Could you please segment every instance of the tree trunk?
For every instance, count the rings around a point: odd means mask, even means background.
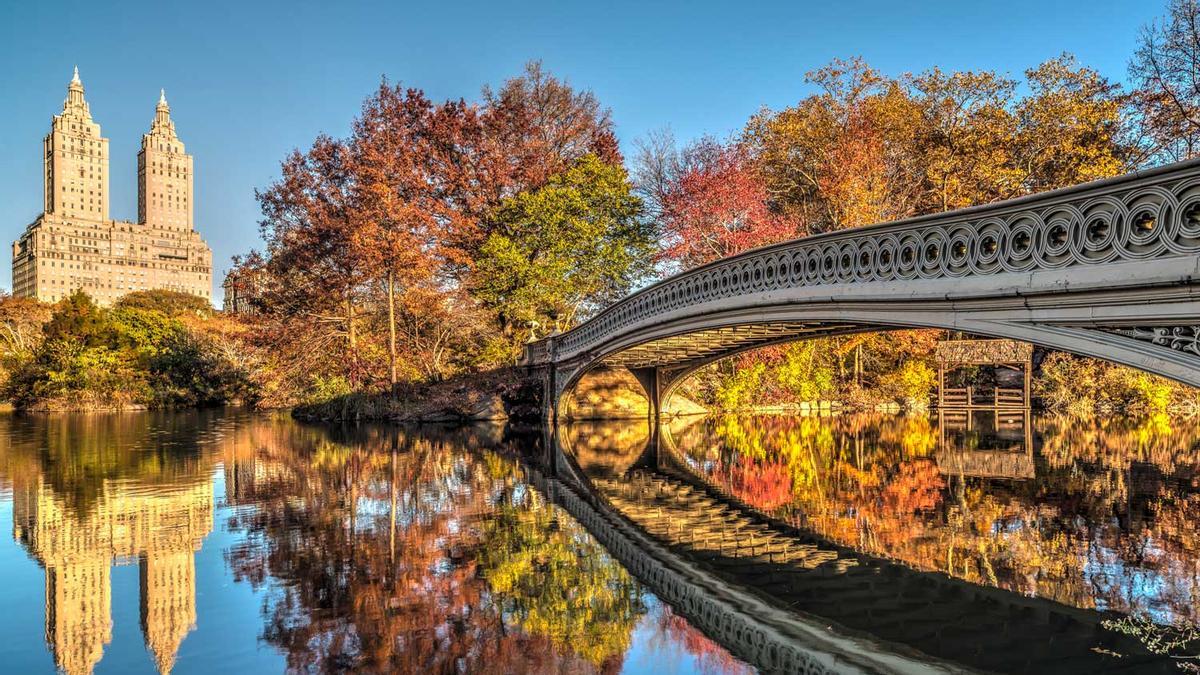
[[[394,392],[397,384],[397,361],[396,338],[395,307],[395,286],[394,271],[389,270],[387,276],[388,316],[389,340],[389,381],[391,389]]]
[[[346,303],[346,318],[349,356],[348,363],[348,377],[349,383],[352,389],[356,388],[357,360],[357,338],[355,330],[353,306],[351,296],[347,292]]]
[[[862,345],[860,344],[856,345],[854,353],[854,369],[855,383],[860,389],[862,385],[862,376],[863,372],[862,370],[861,355]]]

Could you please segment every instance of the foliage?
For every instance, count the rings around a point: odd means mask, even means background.
[[[686,269],[755,246],[803,234],[815,234],[972,206],[1116,175],[1136,165],[1141,155],[1130,124],[1129,100],[1116,86],[1065,53],[1026,71],[1021,82],[994,72],[949,72],[937,69],[889,78],[860,59],[838,60],[807,75],[819,91],[782,110],[763,110],[750,119],[740,137],[725,145],[705,140],[677,152],[668,134],[659,134],[643,142],[639,160],[639,188],[663,222],[666,233],[663,255],[668,262]],[[728,408],[826,397],[833,390],[841,400],[864,406],[892,400],[917,405],[926,400],[933,383],[929,361],[939,331],[907,331],[883,335],[821,339],[802,347],[772,348],[737,358],[737,367],[717,366],[700,375],[704,401]],[[756,361],[766,366],[744,373]]]
[[[19,407],[72,408],[217,404],[255,396],[243,369],[220,348],[219,342],[201,327],[185,323],[186,312],[194,314],[189,302],[169,296],[138,298],[107,311],[96,306],[84,292],[77,291],[54,306],[37,344],[11,358],[13,373],[5,387],[5,395]],[[172,316],[152,306],[185,312],[184,316]]]
[[[983,204],[1116,175],[1155,157],[1189,152],[1198,96],[1186,76],[1195,70],[1195,0],[1172,0],[1169,19],[1147,29],[1132,68],[1139,88],[1130,94],[1065,53],[1013,77],[990,71],[943,71],[887,76],[860,59],[836,60],[807,75],[816,92],[783,109],[762,109],[730,140],[701,139],[678,148],[668,132],[642,141],[630,181],[619,152],[612,116],[592,92],[575,88],[534,62],[495,90],[485,86],[478,100],[431,101],[420,89],[384,82],[366,99],[347,139],[318,137],[309,149],[286,157],[277,180],[259,194],[265,250],[240,260],[235,275],[253,281],[254,325],[243,336],[262,397],[278,405],[303,401],[336,377],[355,391],[402,391],[408,383],[432,381],[513,363],[525,341],[572,328],[657,272],[673,272],[785,239]],[[833,337],[767,351],[706,369],[693,385],[705,402],[731,408],[833,396],[863,407],[894,400],[917,405],[928,393],[935,331],[902,331],[880,336]],[[1152,378],[1110,375],[1128,399],[1156,408],[1179,403]]]
[[[799,233],[798,224],[771,208],[765,185],[755,168],[745,146],[740,144],[723,144],[706,137],[678,152],[669,136],[651,138],[651,144],[643,147],[640,174],[643,184],[641,190],[650,200],[663,228],[663,247],[660,258],[685,270],[756,247],[792,238]]]
[[[518,328],[520,341],[569,327],[598,307],[622,297],[646,272],[653,240],[650,225],[640,217],[641,204],[621,167],[603,163],[596,156],[587,155],[563,174],[553,176],[544,187],[503,201],[492,220],[497,227],[482,246],[476,265],[475,295],[495,314],[506,333]]]
[[[807,401],[819,400],[830,396],[834,390],[834,373],[829,360],[821,348],[826,345],[813,341],[803,341],[788,345],[783,350],[783,359],[775,369],[776,379],[790,400]]]
[[[921,74],[889,79],[860,60],[838,61],[809,75],[809,81],[822,91],[789,108],[759,113],[749,121],[743,136],[763,175],[768,192],[781,209],[797,215],[815,233],[975,205],[1116,174],[1128,165],[1120,93],[1093,70],[1078,65],[1068,54],[1026,71],[1024,87],[993,72],[944,72],[936,68]]]
[[[1200,391],[1145,372],[1095,359],[1074,356],[1064,353],[1052,353],[1044,360],[1035,383],[1035,393],[1052,409],[1077,413],[1088,412],[1098,407],[1105,410],[1121,409],[1133,412],[1160,413],[1173,408],[1197,409],[1200,405]]]
[[[49,306],[36,300],[5,295],[0,297],[0,387],[6,382],[12,371],[31,358],[34,350],[41,341],[43,327],[50,319],[51,311]]]
[[[896,400],[916,403],[918,407],[923,407],[928,404],[931,391],[936,385],[937,373],[928,365],[921,361],[910,360],[903,363],[899,369],[880,378],[880,388]]]
[[[650,263],[653,233],[625,176],[610,116],[591,92],[578,90],[532,62],[497,90],[485,87],[480,102],[431,101],[419,90],[385,82],[365,101],[348,140],[319,137],[308,151],[292,153],[282,165],[280,178],[259,194],[265,250],[238,261],[235,277],[254,280],[255,331],[247,338],[274,375],[262,387],[270,401],[286,404],[304,400],[315,378],[343,377],[354,390],[369,390],[383,383],[395,391],[402,381],[440,380],[457,373],[512,363],[521,343],[531,335],[570,327],[641,280]]]
[[[188,293],[163,289],[148,290],[131,292],[121,297],[115,304],[116,308],[148,310],[156,311],[169,316],[188,314],[200,316],[208,316],[212,314],[212,308],[208,301],[198,296]]]

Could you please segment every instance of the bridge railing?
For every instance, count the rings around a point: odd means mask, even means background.
[[[644,322],[684,307],[746,294],[807,287],[994,275],[1200,254],[1200,161],[1192,161],[984,206],[813,236],[745,252],[680,274],[633,293],[571,331],[527,345],[524,362],[534,364],[581,352]]]

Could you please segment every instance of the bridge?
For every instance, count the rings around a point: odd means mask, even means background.
[[[637,291],[569,331],[527,344],[521,363],[544,372],[548,417],[558,417],[564,396],[587,371],[600,367],[628,367],[645,388],[656,416],[683,378],[702,366],[749,349],[803,339],[859,332],[935,327],[999,338],[1010,338],[1122,364],[1200,387],[1200,161],[1191,161],[994,204],[809,237],[749,251],[677,275]]]

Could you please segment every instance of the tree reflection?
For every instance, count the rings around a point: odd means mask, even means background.
[[[253,461],[274,468],[256,473],[293,476],[292,489],[254,499],[254,508],[238,512],[232,525],[248,534],[246,543],[229,551],[229,561],[239,578],[270,589],[263,638],[287,652],[290,668],[328,672],[349,669],[404,672],[611,672],[619,670],[635,624],[644,611],[636,583],[579,525],[543,500],[525,481],[518,463],[501,452],[463,450],[481,443],[469,434],[435,436],[398,432],[360,432],[337,440],[315,429],[279,436],[258,448]]]
[[[829,418],[737,417],[708,420],[673,434],[686,463],[724,491],[750,505],[840,542],[873,554],[900,559],[913,566],[1081,607],[1128,613],[1167,625],[1197,625],[1200,596],[1200,545],[1195,524],[1200,518],[1200,431],[1159,416],[1139,420],[1051,418],[1035,421],[1035,448],[1026,448],[1020,433],[1002,435],[998,420],[988,431],[959,437],[958,445],[940,447],[938,427],[928,419],[859,415]],[[780,473],[790,477],[789,494],[779,495]]]

